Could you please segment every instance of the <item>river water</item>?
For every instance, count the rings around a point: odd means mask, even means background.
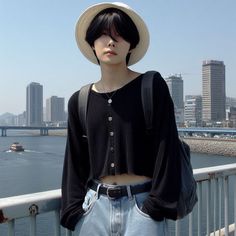
[[[0,137],[0,198],[11,196],[56,189],[60,188],[63,162],[66,139],[64,136],[46,136],[30,135],[26,133],[18,132],[8,132],[8,137]],[[234,157],[225,157],[221,156],[197,154],[193,153],[192,156],[192,162],[193,168],[197,168],[234,163],[236,160]],[[40,225],[37,234],[39,236],[51,236],[53,231],[52,226],[53,223],[46,214],[39,217]],[[16,224],[16,236],[27,236],[29,235],[25,220],[23,219]],[[25,152],[21,153],[10,152],[9,147],[14,142],[19,142],[25,147]],[[0,225],[0,236],[7,236],[7,229],[6,225]]]

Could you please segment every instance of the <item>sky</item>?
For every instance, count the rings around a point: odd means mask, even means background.
[[[100,67],[89,62],[80,52],[76,44],[74,33],[76,21],[86,8],[101,1],[61,0],[0,0],[0,115],[6,112],[17,114],[24,112],[26,105],[26,86],[32,82],[37,82],[43,85],[44,103],[46,99],[52,96],[64,97],[67,110],[67,103],[70,96],[83,85],[100,80]],[[155,70],[160,72],[164,78],[176,74],[181,74],[184,81],[184,95],[202,95],[202,85],[201,70],[203,60],[223,60],[226,67],[226,95],[230,97],[236,97],[236,0],[230,0],[128,0],[123,2],[128,4],[139,13],[148,26],[150,34],[150,45],[145,57],[131,68],[139,72],[144,72],[148,70]]]

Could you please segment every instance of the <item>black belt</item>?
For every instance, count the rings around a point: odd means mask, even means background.
[[[114,199],[129,195],[128,192],[128,187],[126,186],[114,186],[116,185],[110,186],[105,186],[102,184],[99,188],[99,189],[98,193],[100,194],[107,195],[109,198]],[[132,195],[139,194],[137,193],[149,192],[151,189],[152,184],[150,180],[149,182],[148,182],[141,184],[134,185],[130,185],[130,191]],[[97,190],[99,183],[93,181],[90,187],[92,190],[97,191]]]

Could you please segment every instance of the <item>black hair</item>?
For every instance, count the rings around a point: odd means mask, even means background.
[[[130,17],[124,12],[118,9],[114,8],[107,8],[97,14],[92,21],[89,26],[87,30],[85,39],[89,44],[92,48],[94,45],[94,41],[99,38],[99,37],[105,33],[111,37],[115,42],[116,40],[114,36],[114,31],[126,41],[130,43],[130,50],[136,47],[139,42],[140,39],[138,31],[136,26]],[[126,59],[126,60],[127,65],[130,57],[130,54],[129,52]]]

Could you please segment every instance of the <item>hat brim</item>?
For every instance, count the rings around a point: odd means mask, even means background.
[[[126,13],[132,20],[136,26],[139,33],[140,40],[136,47],[132,50],[130,58],[128,64],[128,66],[132,65],[138,62],[145,54],[148,48],[149,44],[149,33],[147,27],[145,23],[139,15],[132,9],[128,5],[121,3],[99,3],[101,4],[96,4],[88,8],[84,12],[79,18],[76,24],[75,35],[77,44],[79,48],[85,57],[93,63],[98,64],[97,59],[91,47],[85,39],[87,30],[91,22],[96,15],[101,11],[108,8],[116,8]]]

